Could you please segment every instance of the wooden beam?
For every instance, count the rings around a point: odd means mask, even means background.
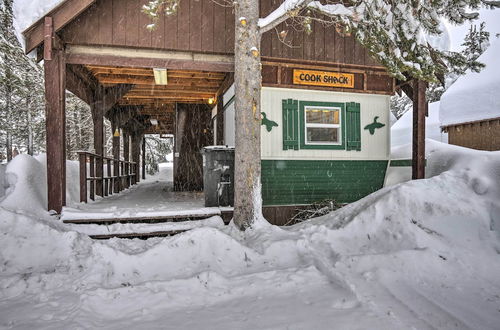
[[[74,72],[73,66],[67,66],[66,71],[66,79],[67,89],[79,98],[88,104],[93,102],[94,91],[89,84],[84,81],[80,76],[80,75]]]
[[[427,104],[425,93],[426,91],[426,82],[419,80],[414,80],[413,85],[413,135],[412,158],[412,179],[425,179],[425,120]]]
[[[97,0],[65,0],[59,5],[35,23],[23,32],[26,44],[25,49],[26,54],[29,53],[43,43],[45,39],[44,27],[45,17],[48,16],[53,18],[53,27],[54,33],[57,32],[79,15]],[[50,49],[50,45],[46,48]]]
[[[118,67],[100,66],[96,66],[88,65],[87,68],[92,71],[94,75],[98,76],[103,75],[120,75],[143,76],[149,76],[153,77],[153,68],[130,68]],[[201,78],[217,80],[224,80],[226,74],[219,72],[213,72],[199,71],[185,70],[181,71],[177,70],[168,70],[168,78]]]
[[[52,48],[50,59],[44,60],[45,84],[46,116],[46,139],[47,163],[48,210],[53,210],[60,214],[62,207],[66,204],[66,165],[65,108],[65,79],[66,75],[63,49],[56,49]],[[52,38],[47,38],[47,46],[53,46],[53,43],[49,42]],[[54,31],[48,31],[53,37]]]
[[[155,82],[154,77],[142,76],[129,76],[125,75],[121,76],[115,75],[102,75],[97,77],[100,83],[105,84],[125,84],[142,85],[158,87]],[[211,80],[204,78],[170,78],[167,86],[191,87],[200,86],[211,88],[218,88],[223,80]]]
[[[168,69],[187,70],[213,71],[222,72],[234,72],[234,63],[230,62],[218,62],[187,60],[160,59],[152,58],[131,57],[121,56],[87,54],[83,54],[73,53],[67,55],[66,59],[68,63],[73,64],[94,65],[98,65],[130,67],[141,67],[145,68],[160,67]]]

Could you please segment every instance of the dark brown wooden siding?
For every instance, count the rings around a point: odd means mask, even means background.
[[[71,44],[119,46],[229,54],[234,52],[234,15],[233,8],[220,6],[214,0],[182,0],[177,14],[169,17],[162,15],[155,30],[151,32],[145,28],[151,21],[140,9],[149,0],[98,0],[95,4],[63,29],[60,34],[64,41]],[[337,33],[332,25],[328,27],[316,22],[313,27],[313,33],[307,34],[284,23],[263,35],[262,42],[262,55],[271,58],[278,58],[370,66],[378,66],[361,45],[355,41],[354,37],[344,37]],[[282,0],[261,0],[261,17],[265,16],[280,4]],[[278,37],[278,31],[288,31],[285,44]]]
[[[493,151],[500,150],[500,119],[469,123],[455,126],[450,126],[446,128],[448,134],[449,143],[456,145],[474,149]]]

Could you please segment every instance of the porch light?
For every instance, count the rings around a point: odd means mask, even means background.
[[[152,125],[157,126],[158,124],[158,120],[153,118],[154,119],[150,119],[150,121]]]
[[[167,69],[161,68],[155,68],[153,69],[155,81],[156,86],[157,85],[167,85],[168,83],[167,73]]]
[[[214,104],[216,100],[215,99],[214,97],[210,97],[208,100],[208,104],[210,104],[210,105]]]
[[[116,128],[114,133],[113,136],[116,137],[120,137],[120,133],[118,128]]]

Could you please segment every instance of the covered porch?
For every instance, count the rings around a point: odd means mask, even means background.
[[[162,163],[159,172],[155,175],[149,177],[119,194],[96,200],[95,202],[86,204],[78,204],[72,207],[63,207],[61,214],[61,220],[68,225],[73,227],[76,231],[85,233],[96,239],[104,239],[116,237],[123,238],[143,238],[174,235],[180,232],[200,226],[218,226],[229,223],[232,217],[233,207],[205,207],[204,192],[196,191],[175,191],[173,179],[173,163]]]

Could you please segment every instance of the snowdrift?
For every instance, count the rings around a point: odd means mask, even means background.
[[[41,170],[35,160],[26,156],[18,159],[16,186],[0,204],[0,326],[31,328],[106,327],[119,329],[124,327],[169,328],[331,328],[332,323],[341,328],[444,328],[494,329],[498,327],[500,302],[500,153],[475,151],[428,141],[428,179],[404,183],[383,189],[359,201],[330,214],[292,227],[282,228],[269,225],[242,233],[232,226],[220,228],[198,228],[171,238],[161,238],[144,241],[130,240],[92,241],[87,236],[70,230],[44,212],[33,213],[43,197],[31,176]],[[23,197],[35,199],[28,208],[13,201]]]
[[[44,154],[33,157],[26,154],[20,154],[13,159],[4,169],[0,169],[0,181],[4,180],[3,184],[5,191],[3,195],[0,192],[0,205],[4,208],[26,212],[33,214],[42,214],[46,212],[47,198],[47,180],[46,155]],[[66,163],[67,179],[66,186],[67,193],[66,194],[67,204],[72,205],[79,202],[79,162],[67,160]]]

